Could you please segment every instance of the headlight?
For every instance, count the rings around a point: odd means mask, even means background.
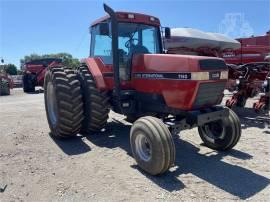
[[[228,79],[228,71],[222,71],[221,74],[220,79]]]
[[[268,83],[268,80],[265,80],[262,85],[264,88],[267,87]]]
[[[264,59],[266,61],[270,61],[270,53],[266,54],[266,55]]]
[[[239,85],[240,84],[240,80],[238,79],[236,79],[236,85]]]

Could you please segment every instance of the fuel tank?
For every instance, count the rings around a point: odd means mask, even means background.
[[[220,104],[223,97],[223,93],[226,83],[228,75],[227,67],[223,59],[211,57],[165,54],[142,54],[142,55],[133,55],[132,65],[131,86],[139,92],[161,95],[164,99],[168,107],[184,110],[198,109],[215,105]]]

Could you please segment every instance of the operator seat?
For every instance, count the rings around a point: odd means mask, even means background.
[[[121,65],[120,68],[120,79],[123,80],[130,80],[131,78],[131,72],[132,62],[132,58],[134,54],[146,54],[150,53],[148,49],[144,46],[140,45],[131,45],[129,52],[127,56],[128,59],[127,60],[126,66],[121,70]]]
[[[133,54],[139,54],[137,53],[146,54],[150,53],[148,49],[144,46],[142,45],[137,45],[139,44],[131,46],[129,53],[130,56],[131,54],[131,58]]]

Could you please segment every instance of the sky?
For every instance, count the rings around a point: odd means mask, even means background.
[[[101,1],[93,0],[19,0],[0,0],[0,58],[4,58],[6,63],[12,63],[19,67],[21,58],[32,53],[42,54],[64,52],[71,53],[74,57],[81,58],[88,57],[90,42],[89,27],[92,21],[104,15],[103,5],[104,1],[114,9],[120,11],[130,11],[148,14],[159,17],[162,26],[175,27],[186,27],[199,29],[203,31],[223,33],[233,38],[255,35],[262,35],[270,30],[270,0],[254,0],[250,1],[238,0],[143,0],[105,0]]]

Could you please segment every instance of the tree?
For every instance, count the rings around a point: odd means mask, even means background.
[[[63,65],[67,66],[68,67],[73,68],[73,69],[79,66],[80,62],[77,58],[73,58],[73,56],[71,54],[67,53],[59,53],[55,54],[45,54],[43,55],[33,54],[26,56],[22,59],[20,60],[22,68],[23,64],[32,60],[38,59],[53,58],[58,58],[63,60]]]
[[[6,64],[4,65],[0,65],[0,69],[7,73],[8,74],[13,75],[17,75],[17,67],[13,64]]]

